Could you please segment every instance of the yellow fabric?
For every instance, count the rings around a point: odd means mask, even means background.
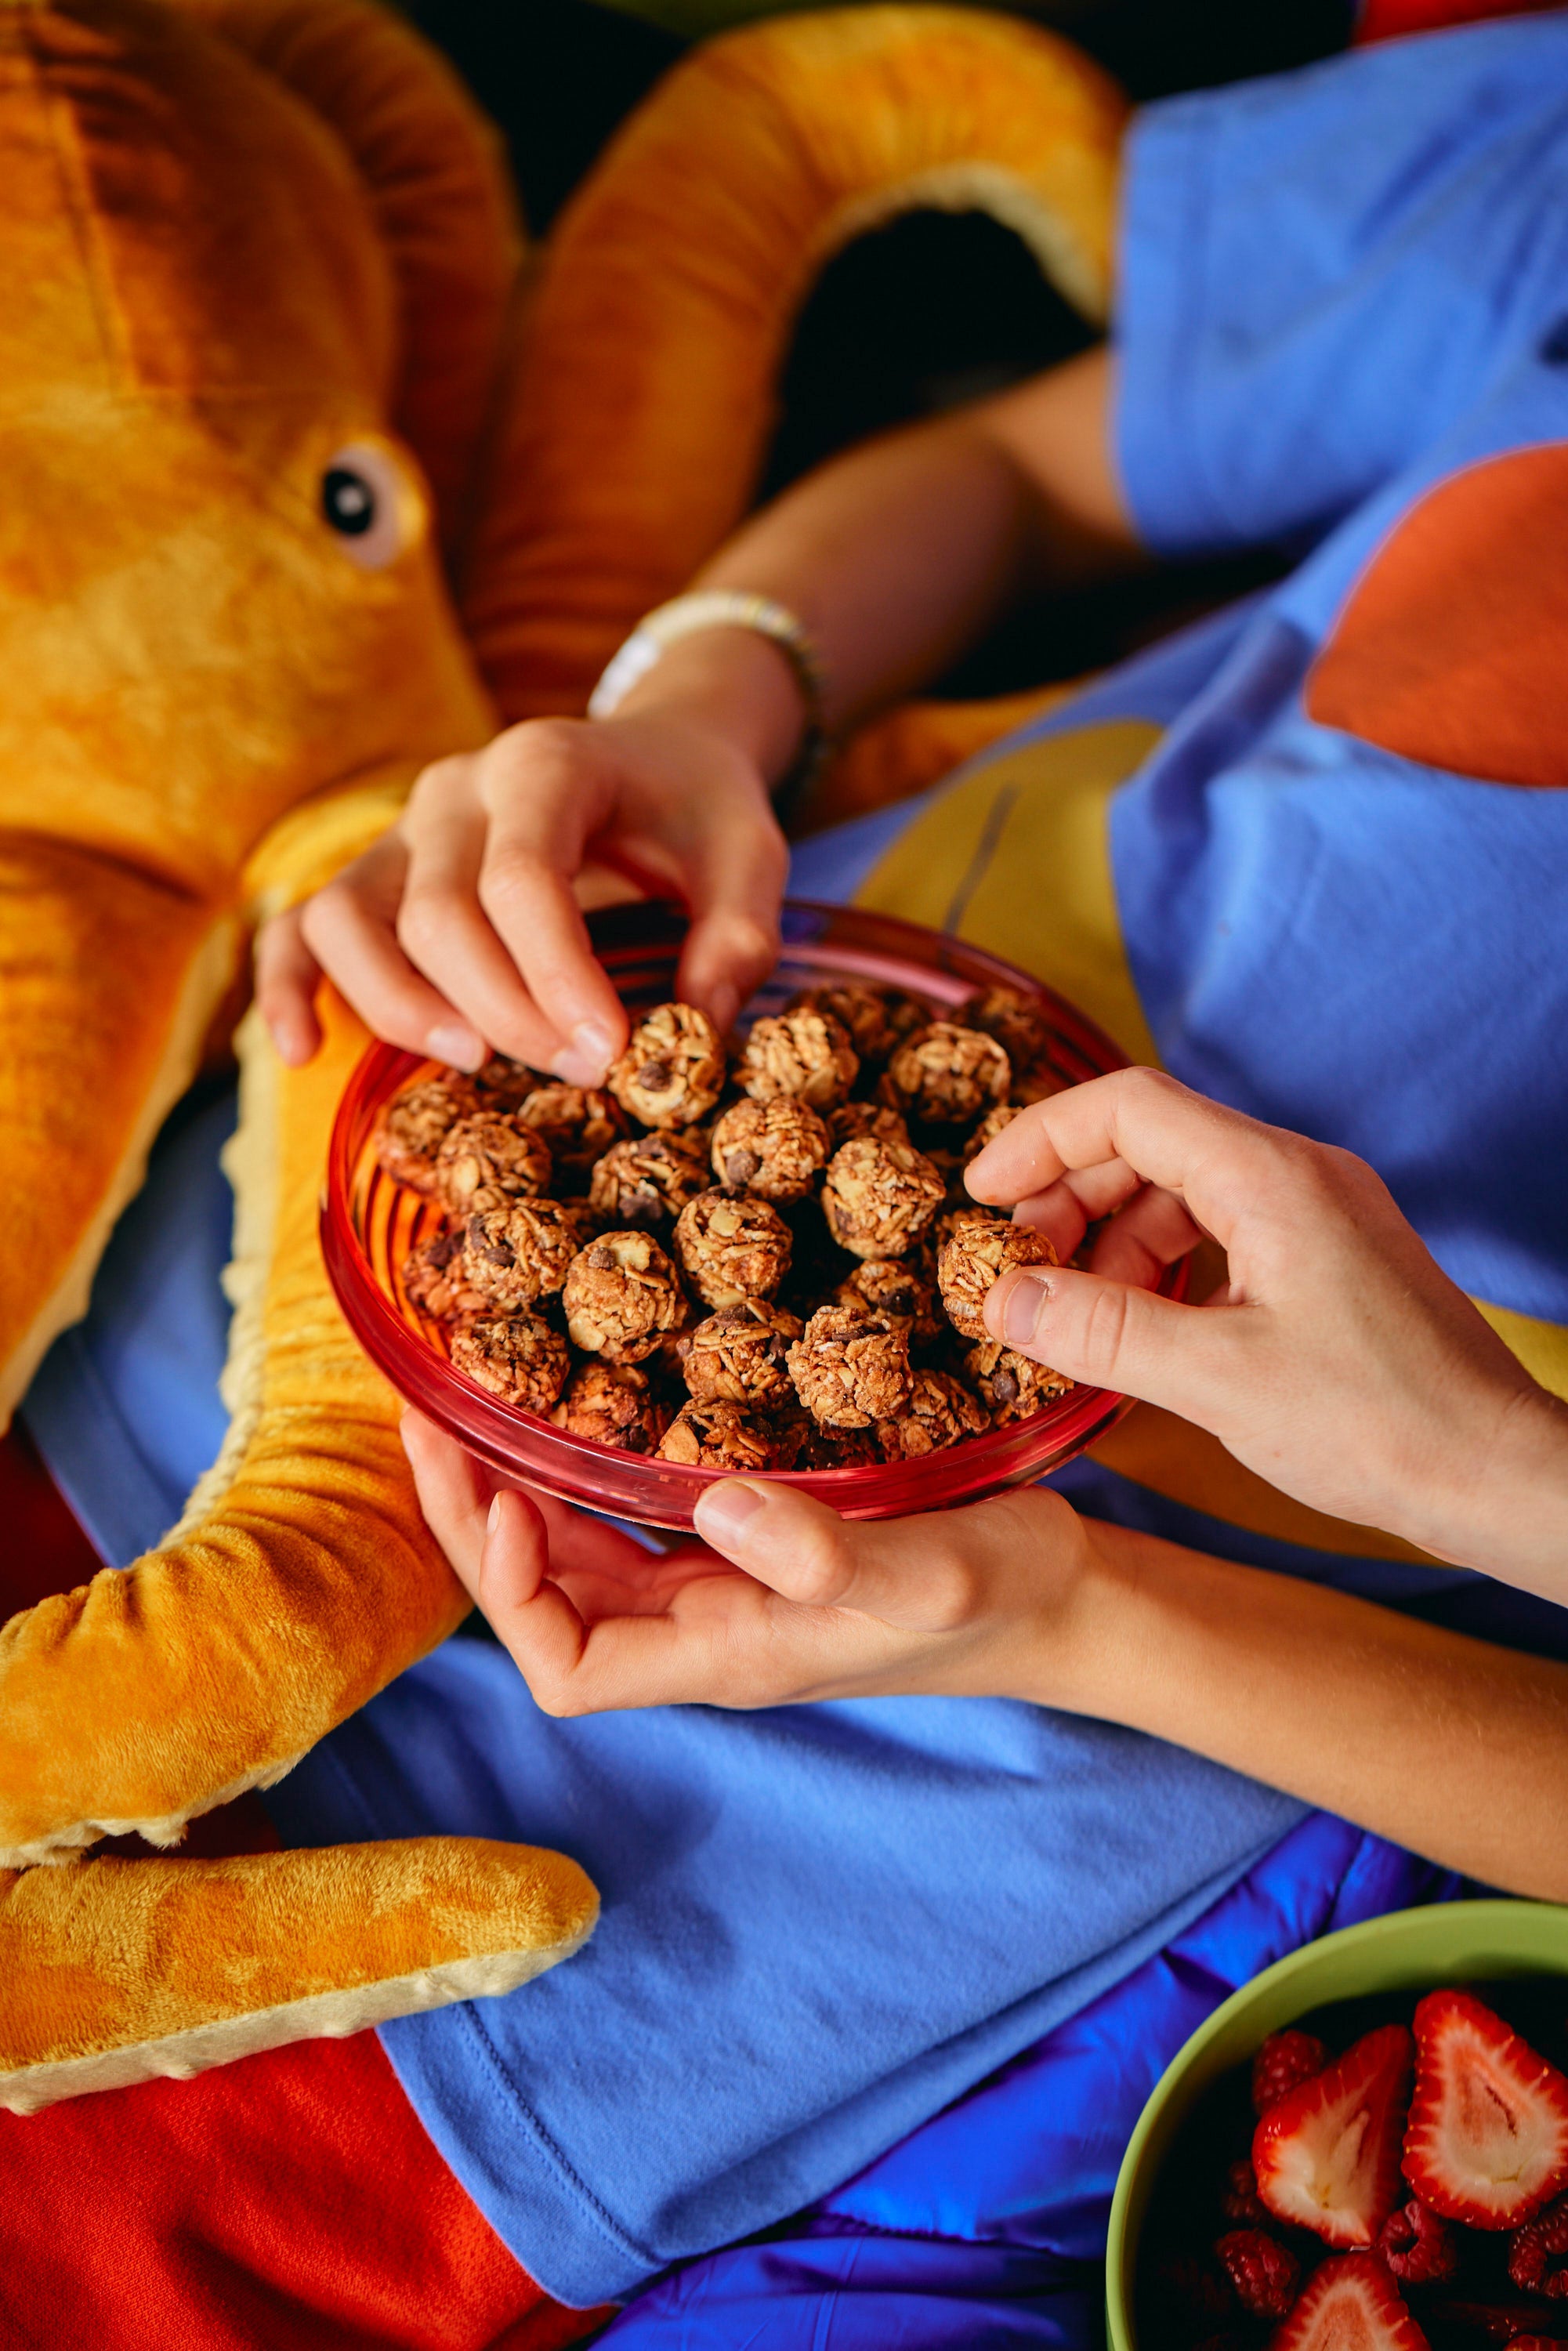
[[[1568,1328],[1528,1317],[1477,1299],[1478,1310],[1540,1384],[1560,1397],[1568,1398]]]

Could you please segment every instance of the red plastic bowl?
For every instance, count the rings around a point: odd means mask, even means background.
[[[453,1369],[440,1325],[420,1315],[403,1294],[400,1270],[411,1250],[438,1228],[440,1210],[384,1176],[375,1161],[375,1130],[392,1096],[434,1064],[379,1043],[366,1052],[344,1093],[331,1139],[320,1231],[327,1270],[347,1319],[367,1353],[406,1400],[497,1470],[594,1510],[667,1529],[690,1530],[697,1497],[720,1473],[617,1450],[573,1436],[492,1395]],[[985,986],[1008,985],[1041,1001],[1051,1019],[1050,1061],[1071,1083],[1125,1065],[1125,1057],[1101,1029],[1032,977],[968,945],[907,923],[850,909],[791,901],[784,911],[782,956],[746,1017],[774,1011],[800,987],[848,977],[904,987],[946,1011]],[[827,1471],[768,1473],[810,1489],[848,1518],[876,1519],[958,1505],[1047,1474],[1072,1458],[1111,1427],[1127,1401],[1108,1390],[1077,1387],[1032,1417],[918,1460]],[[669,1001],[685,921],[668,905],[639,904],[595,915],[590,925],[601,961],[629,1008]],[[1166,1276],[1167,1295],[1185,1288],[1184,1266]]]

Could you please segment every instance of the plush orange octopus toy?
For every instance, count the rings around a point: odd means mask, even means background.
[[[696,52],[632,120],[530,266],[494,137],[438,57],[366,0],[0,0],[0,1418],[15,1405],[52,1338],[84,1311],[95,1263],[166,1112],[235,1028],[256,921],[311,891],[387,826],[422,765],[526,715],[580,711],[599,670],[642,611],[678,590],[745,511],[766,449],[790,323],[822,262],[863,228],[917,205],[987,209],[1021,234],[1060,290],[1092,318],[1106,310],[1119,97],[1067,46],[1015,22],[955,8],[879,6],[781,20]],[[322,1272],[315,1222],[329,1128],[366,1033],[333,1001],[322,1053],[285,1072],[253,1017],[242,1020],[228,1441],[159,1550],[14,1618],[0,1633],[0,2104],[16,2109],[517,1985],[577,1949],[594,1925],[595,1890],[568,1857],[475,1840],[431,1839],[223,1860],[90,1855],[106,1836],[176,1848],[189,1819],[278,1779],[316,1741],[457,1625],[468,1604],[422,1522],[397,1435],[398,1401],[357,1351]],[[1012,705],[894,717],[848,753],[883,792],[914,787],[1012,722]]]

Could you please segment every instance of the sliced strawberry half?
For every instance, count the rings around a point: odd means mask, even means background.
[[[1404,2173],[1421,2200],[1446,2218],[1491,2231],[1518,2228],[1568,2183],[1568,2079],[1541,2057],[1479,1999],[1462,1991],[1444,1990],[1425,1996],[1416,2010],[1416,2081],[1404,2149]]]
[[[1269,2339],[1268,2351],[1429,2351],[1428,2339],[1414,2320],[1389,2273],[1379,2260],[1364,2253],[1330,2258],[1318,2268],[1287,2319]]]
[[[1413,2051],[1410,2032],[1393,2023],[1364,2036],[1342,2058],[1280,2099],[1260,2120],[1254,2135],[1252,2158],[1260,2200],[1276,2218],[1306,2227],[1332,2246],[1346,2249],[1370,2247],[1404,2193],[1399,2167],[1400,2144],[1409,2095]]]

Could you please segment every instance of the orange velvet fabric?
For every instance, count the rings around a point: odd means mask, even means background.
[[[1496,782],[1537,788],[1568,786],[1568,580],[1559,553],[1568,534],[1568,444],[1518,450],[1467,468],[1440,484],[1406,516],[1367,569],[1309,678],[1306,700],[1309,716],[1415,761]]]

